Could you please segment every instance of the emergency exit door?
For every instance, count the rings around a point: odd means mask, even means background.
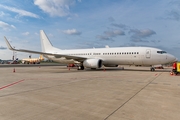
[[[151,51],[152,50],[148,49],[146,51],[146,58],[148,58],[148,60],[151,56]]]

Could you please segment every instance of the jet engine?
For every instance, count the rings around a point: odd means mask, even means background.
[[[88,59],[83,62],[83,66],[89,68],[101,68],[102,66],[102,60],[98,59]]]

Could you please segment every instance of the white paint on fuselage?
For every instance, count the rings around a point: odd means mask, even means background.
[[[104,48],[86,49],[63,50],[49,51],[45,51],[48,52],[61,54],[68,55],[81,57],[88,58],[95,58],[100,59],[102,60],[104,65],[150,65],[165,64],[171,62],[172,62],[176,59],[174,56],[167,53],[157,53],[157,51],[163,51],[160,49],[149,47],[117,47],[115,48]],[[69,60],[65,58],[56,58],[53,56],[45,56],[48,57],[48,58],[57,62],[69,64],[70,63],[80,63],[77,61],[75,61],[72,59]]]

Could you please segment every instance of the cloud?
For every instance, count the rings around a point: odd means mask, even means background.
[[[34,4],[36,5],[46,13],[50,14],[50,16],[55,16],[62,17],[70,15],[69,8],[71,6],[75,4],[76,0],[34,0]],[[78,0],[78,2],[81,2],[81,0]]]
[[[111,31],[106,31],[103,33],[109,37],[115,37],[119,35],[125,35],[124,31],[118,30],[115,30]]]
[[[165,17],[161,17],[163,18],[161,19],[170,20],[180,21],[180,1],[179,0],[175,1],[177,0],[171,0],[173,1],[169,2],[168,7],[169,5],[171,9],[166,11],[165,15],[166,13]]]
[[[7,49],[6,47],[0,46],[1,51],[2,50]]]
[[[26,36],[30,34],[29,32],[24,32],[26,33],[21,33]]]
[[[180,19],[180,12],[176,10],[173,10],[169,12],[168,15],[167,19],[169,19],[179,21]]]
[[[156,43],[160,43],[162,41],[160,40],[151,40],[151,42]]]
[[[26,16],[35,18],[39,18],[39,16],[33,13],[23,10],[12,7],[7,6],[3,5],[0,4],[0,8],[1,7],[12,12],[18,13],[19,16]]]
[[[111,22],[114,22],[116,20],[112,17],[110,17],[107,19]]]
[[[63,33],[70,35],[81,35],[81,32],[76,30],[77,29],[67,29],[69,30],[64,30]]]
[[[34,34],[38,36],[39,36],[39,33],[35,32]]]
[[[128,26],[124,24],[120,24],[112,23],[111,25],[115,27],[117,27],[125,30],[130,28],[128,27],[130,26]]]
[[[131,39],[131,41],[136,42],[149,42],[147,41],[142,40],[149,37],[150,37],[155,34],[156,34],[156,32],[152,30],[148,29],[141,30],[135,29],[131,29],[129,32],[129,34],[132,34]]]
[[[111,40],[112,42],[113,38],[112,40],[113,37],[125,35],[124,31],[118,30],[112,30],[110,31],[104,31],[104,34],[102,35],[97,35],[96,38],[103,40]]]
[[[0,21],[0,27],[4,29],[2,30],[11,30],[11,28],[15,29],[16,27],[13,25],[9,25],[9,24],[2,21]]]
[[[5,14],[2,10],[0,13],[0,17],[4,17],[5,15]]]
[[[104,35],[98,35],[95,37],[101,40],[113,40],[109,37]]]
[[[55,36],[51,33],[49,33],[48,35],[49,37],[53,37]]]

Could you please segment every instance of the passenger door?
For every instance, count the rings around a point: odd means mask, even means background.
[[[148,49],[146,51],[146,58],[149,59],[151,58],[151,51],[152,50]]]

